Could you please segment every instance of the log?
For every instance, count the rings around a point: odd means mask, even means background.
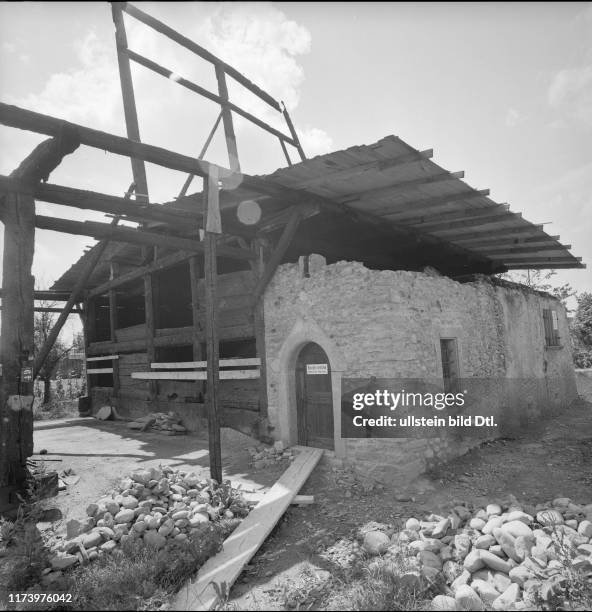
[[[32,415],[33,385],[32,375],[34,344],[34,279],[31,274],[34,251],[35,225],[35,205],[33,196],[11,192],[4,196],[3,214],[4,232],[3,273],[3,306],[0,331],[0,361],[2,368],[0,379],[0,483],[0,511],[18,502],[14,495],[25,486],[27,471],[27,458],[33,453],[33,419]],[[47,180],[50,174],[59,164],[64,156],[78,149],[79,141],[71,131],[65,130],[58,133],[56,138],[41,143],[27,156],[10,176],[34,185],[41,180]],[[30,377],[24,380],[20,377],[31,373]],[[21,369],[26,366],[30,372]]]
[[[89,236],[97,239],[151,246],[158,246],[200,253],[204,253],[204,245],[200,241],[137,229],[118,227],[114,227],[108,224],[88,221],[82,222],[40,215],[36,215],[35,220],[36,227],[47,230]],[[248,260],[254,257],[250,251],[221,245],[218,250],[221,256],[242,260]]]

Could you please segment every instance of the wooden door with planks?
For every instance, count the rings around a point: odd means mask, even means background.
[[[334,427],[331,370],[328,358],[323,349],[317,343],[309,343],[300,350],[296,365],[296,391],[298,435],[298,444],[333,450],[334,446]]]

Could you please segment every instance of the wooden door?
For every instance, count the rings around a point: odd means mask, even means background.
[[[334,450],[334,433],[332,389],[330,364],[327,356],[323,349],[316,343],[309,343],[302,348],[298,357],[296,367],[296,390],[298,434],[298,443],[303,445]]]

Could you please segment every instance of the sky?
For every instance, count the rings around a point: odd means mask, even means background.
[[[478,189],[490,188],[493,200],[507,203],[531,222],[542,223],[588,265],[590,269],[559,271],[552,281],[556,284],[569,283],[579,292],[592,290],[592,3],[258,3],[142,2],[140,7],[224,59],[287,106],[308,157],[362,144],[370,144],[392,133],[419,150],[434,148],[434,161],[450,171],[465,170],[465,182]],[[112,20],[109,3],[0,3],[0,100],[122,136],[125,132]],[[217,115],[216,105],[135,64],[132,68],[142,141],[193,156],[198,154]],[[50,182],[123,196],[132,180],[129,159],[82,147],[63,162],[50,177]],[[126,16],[129,47],[209,89],[216,89],[213,66]],[[38,230],[33,272],[41,289],[49,286],[93,243],[93,239]],[[235,129],[243,172],[266,174],[286,164],[276,139],[238,117]],[[43,136],[0,126],[0,174],[9,174]],[[151,202],[173,200],[187,177],[149,164],[147,170]],[[229,82],[230,99],[276,126],[285,128],[280,116],[233,81]],[[38,213],[78,219],[106,220],[98,213],[38,203]],[[229,166],[220,129],[205,159]]]

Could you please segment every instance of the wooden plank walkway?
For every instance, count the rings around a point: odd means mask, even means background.
[[[323,449],[297,446],[299,453],[290,466],[231,535],[225,540],[222,551],[207,561],[200,570],[194,582],[187,583],[176,596],[173,606],[174,610],[211,610],[218,604],[218,596],[214,584],[227,593],[246,565],[258,550],[308,478],[323,454]]]

